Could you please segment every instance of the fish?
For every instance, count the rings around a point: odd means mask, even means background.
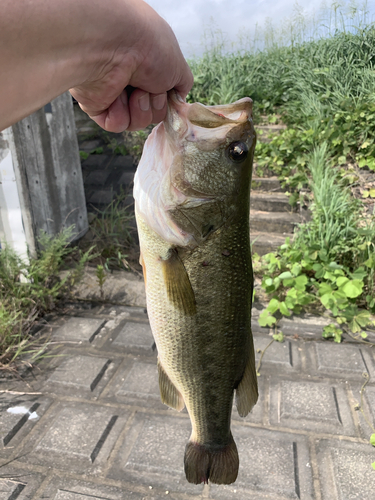
[[[166,119],[154,128],[146,142],[134,180],[135,211],[140,245],[140,262],[142,266],[146,290],[147,311],[158,354],[157,363],[161,401],[180,412],[186,407],[192,426],[192,432],[185,449],[184,468],[187,481],[194,484],[206,483],[231,484],[237,479],[240,458],[231,431],[231,416],[234,394],[239,415],[245,417],[252,409],[258,398],[255,358],[251,327],[251,312],[253,285],[249,221],[252,166],[256,139],[252,117],[252,99],[243,98],[229,105],[206,106],[199,103],[188,104],[174,90],[168,93],[168,109]]]

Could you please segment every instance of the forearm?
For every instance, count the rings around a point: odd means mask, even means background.
[[[109,2],[95,0],[2,0],[0,20],[0,130],[26,116],[67,90],[100,78],[100,73],[107,64],[118,64],[116,58],[127,66],[130,73],[143,53],[138,47],[142,26],[147,25],[147,19],[142,14],[142,9],[148,7],[140,0],[113,0]],[[114,52],[112,48],[118,37],[119,52]],[[120,17],[121,22],[115,21]]]

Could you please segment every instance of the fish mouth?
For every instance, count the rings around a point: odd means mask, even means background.
[[[168,109],[166,118],[163,123],[165,128],[166,138],[173,149],[177,143],[181,144],[185,141],[190,142],[196,142],[199,149],[203,151],[208,151],[213,150],[223,144],[232,140],[232,138],[241,136],[242,131],[244,136],[248,135],[252,126],[250,124],[252,120],[252,101],[249,97],[245,97],[231,104],[207,106],[199,103],[190,104],[183,100],[175,90],[168,91]]]

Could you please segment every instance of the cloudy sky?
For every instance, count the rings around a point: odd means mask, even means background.
[[[236,41],[239,33],[253,34],[256,24],[263,26],[267,18],[271,18],[274,26],[280,25],[282,21],[295,15],[298,9],[309,19],[314,13],[321,12],[322,0],[299,0],[297,9],[295,0],[188,0],[184,2],[177,0],[146,0],[172,27],[178,39],[183,52],[186,57],[201,54],[204,46],[203,35],[212,28],[219,28],[229,40]],[[369,19],[375,20],[375,0],[368,0],[366,9],[370,11]],[[344,4],[349,5],[349,0],[340,0]],[[358,0],[357,5],[363,4],[364,0]],[[331,4],[331,0],[327,0],[325,4]]]

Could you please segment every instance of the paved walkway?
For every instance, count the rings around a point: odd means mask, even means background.
[[[188,414],[174,411],[161,404],[158,391],[156,355],[147,316],[143,308],[103,306],[80,309],[71,307],[64,316],[56,317],[44,331],[50,332],[59,356],[47,359],[24,380],[4,380],[0,381],[0,465],[0,500],[52,499],[57,500],[182,499],[327,500],[374,500],[375,472],[370,465],[375,459],[375,450],[368,442],[371,430],[355,406],[360,400],[359,392],[364,382],[363,372],[371,376],[364,395],[364,410],[371,421],[375,422],[375,351],[367,346],[319,341],[321,325],[313,319],[284,323],[283,330],[289,336],[283,344],[274,342],[265,353],[260,371],[260,400],[250,416],[242,420],[233,410],[232,430],[239,449],[240,469],[236,483],[230,486],[203,485],[195,486],[186,482],[183,470],[184,447],[190,433]],[[264,349],[271,339],[268,333],[258,327],[254,319],[256,349]]]

